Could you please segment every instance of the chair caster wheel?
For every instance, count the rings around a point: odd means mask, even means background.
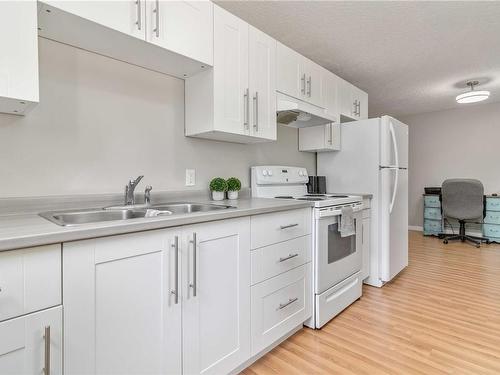
[[[476,248],[480,248],[480,244],[476,244]]]
[[[443,242],[444,244],[448,244],[448,240],[444,240]]]

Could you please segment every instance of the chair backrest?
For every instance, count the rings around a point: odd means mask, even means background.
[[[483,204],[484,188],[482,184],[479,180],[471,179],[448,179],[443,182],[442,187],[442,206],[445,217],[454,218],[460,220],[467,220],[481,218],[483,214]]]

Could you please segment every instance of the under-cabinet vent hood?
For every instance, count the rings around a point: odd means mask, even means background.
[[[277,121],[279,124],[286,125],[291,127],[300,128],[323,125],[328,124],[333,122],[337,122],[337,117],[326,114],[324,109],[300,100],[278,92],[277,95]]]

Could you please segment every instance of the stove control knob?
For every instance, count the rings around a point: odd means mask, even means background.
[[[269,176],[272,176],[273,174],[272,170],[269,170],[268,173]]]
[[[263,170],[262,172],[263,176],[267,176],[268,174],[267,170]]]
[[[299,176],[303,176],[303,173],[300,169],[299,172]]]

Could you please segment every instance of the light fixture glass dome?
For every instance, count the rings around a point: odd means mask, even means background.
[[[490,95],[490,92],[485,90],[481,91],[474,91],[474,86],[478,85],[479,81],[469,81],[466,83],[471,89],[471,90],[460,95],[456,96],[456,99],[457,103],[462,104],[474,103],[482,101],[488,99]]]

